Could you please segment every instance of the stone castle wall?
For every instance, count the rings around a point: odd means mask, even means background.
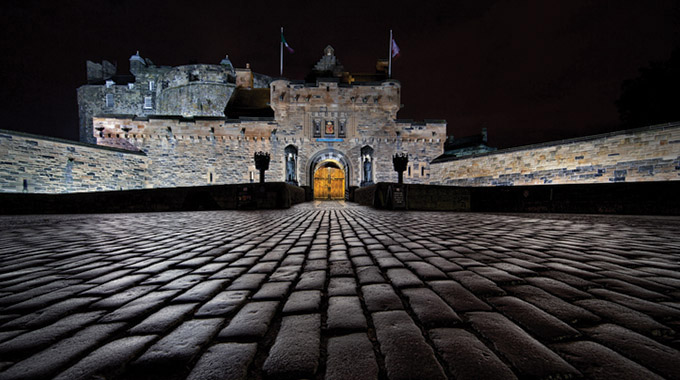
[[[436,162],[431,165],[434,184],[466,186],[499,186],[622,182],[663,181],[680,180],[680,122],[607,134],[502,150],[496,152],[442,162]]]
[[[343,156],[349,165],[349,186],[358,186],[361,182],[361,147],[370,146],[374,152],[373,181],[396,181],[396,175],[392,167],[392,153],[397,152],[408,152],[411,164],[414,168],[411,179],[413,183],[429,183],[429,162],[441,153],[443,141],[436,139],[424,139],[421,132],[426,129],[435,129],[443,133],[445,124],[421,124],[399,123],[404,132],[400,137],[357,136],[339,141],[318,141],[303,134],[284,134],[281,125],[271,120],[221,120],[206,118],[181,119],[177,118],[150,118],[142,120],[130,118],[95,118],[95,128],[102,133],[97,139],[97,144],[122,145],[135,148],[145,153],[150,161],[148,168],[150,187],[194,186],[208,184],[225,184],[257,181],[259,177],[254,165],[254,152],[263,151],[270,153],[271,159],[269,169],[266,173],[266,181],[285,181],[285,148],[292,145],[298,150],[298,159],[296,163],[297,180],[300,185],[309,185],[313,158],[326,154]],[[120,140],[124,140],[126,144],[120,144]]]
[[[94,144],[96,141],[93,135],[93,117],[105,115],[133,115],[139,117],[154,115],[210,116],[222,117],[227,103],[239,82],[246,82],[249,87],[266,88],[272,80],[270,76],[254,73],[249,68],[234,70],[230,63],[225,65],[197,64],[173,67],[163,66],[158,67],[150,63],[131,60],[130,69],[134,79],[132,83],[119,84],[110,79],[107,84],[96,83],[81,86],[77,92],[80,119],[79,123],[80,141]],[[113,95],[113,104],[107,104],[106,95]],[[96,64],[88,61],[88,69]],[[145,102],[146,98],[150,98],[150,102]]]
[[[4,130],[0,130],[0,192],[7,192],[60,193],[138,189],[148,187],[149,175],[147,171],[150,161],[143,153],[138,153],[112,148],[93,146],[74,142]]]

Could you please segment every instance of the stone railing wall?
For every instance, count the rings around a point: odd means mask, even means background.
[[[463,158],[439,159],[431,164],[431,183],[436,184],[464,186],[497,186],[592,183],[665,181],[680,180],[680,123],[672,123],[637,129],[508,149]]]
[[[0,130],[0,192],[61,193],[139,189],[147,187],[149,159],[145,154],[69,141],[5,130]]]

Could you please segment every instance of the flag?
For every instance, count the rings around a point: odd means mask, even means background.
[[[392,42],[391,49],[391,57],[394,58],[400,55],[400,50],[396,43],[394,39],[392,39],[391,44]]]
[[[294,53],[294,49],[290,47],[285,38],[282,32],[281,35],[281,41],[283,44],[287,49],[290,53]]]

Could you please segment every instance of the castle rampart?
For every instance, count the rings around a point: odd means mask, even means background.
[[[149,176],[148,169],[150,161],[144,153],[128,151],[114,148],[97,146],[70,141],[4,130],[0,130],[0,192],[61,193],[139,189],[149,186]]]
[[[444,161],[436,160],[431,164],[433,183],[438,184],[466,186],[496,186],[595,183],[657,181],[680,180],[680,123],[671,123],[637,129],[501,150],[495,152]]]

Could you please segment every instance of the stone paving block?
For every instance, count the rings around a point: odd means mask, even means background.
[[[320,327],[321,319],[319,314],[301,315],[288,316],[283,318],[279,332],[266,360],[262,368],[266,375],[275,378],[308,378],[313,377],[318,368],[320,355]]]
[[[407,266],[420,278],[427,281],[432,280],[444,280],[448,279],[447,275],[432,264],[426,262],[422,262],[410,261],[412,262],[407,262]]]
[[[392,380],[411,379],[447,379],[445,372],[437,360],[434,351],[426,342],[420,330],[406,312],[397,310],[372,313],[372,317],[381,351],[385,357],[385,366],[388,378]]]
[[[398,252],[394,253],[394,257],[398,259],[403,262],[412,261],[421,261],[422,259],[418,256],[410,252],[406,251],[404,252]]]
[[[349,296],[357,294],[356,286],[357,286],[355,278],[350,277],[331,277],[328,288],[328,296]]]
[[[663,301],[670,300],[669,297],[660,293],[642,288],[642,287],[621,281],[621,280],[609,278],[603,279],[596,279],[592,281],[602,285],[608,289],[626,294],[630,296],[640,298],[649,301]]]
[[[286,257],[285,255],[285,259],[279,264],[283,267],[288,266],[300,266],[304,263],[305,257],[304,255],[300,254],[292,254],[290,251]]]
[[[387,276],[393,285],[399,288],[414,287],[418,287],[423,286],[423,282],[412,272],[408,269],[404,268],[395,268],[387,270]]]
[[[452,279],[457,281],[477,296],[500,296],[505,295],[505,291],[499,287],[492,281],[469,270],[463,270],[465,271],[449,272],[448,274]]]
[[[94,297],[78,297],[76,298],[68,299],[49,306],[44,309],[35,312],[12,320],[0,326],[3,330],[8,329],[33,329],[44,326],[70,314],[75,314],[75,312],[91,304],[99,299]]]
[[[235,379],[246,379],[249,365],[253,361],[257,348],[257,344],[253,343],[224,343],[211,346],[201,357],[193,368],[186,380],[212,380]]]
[[[134,300],[106,315],[102,319],[103,322],[111,322],[126,321],[141,317],[152,313],[170,298],[177,294],[178,290],[165,290],[163,291],[155,291]]]
[[[434,257],[429,257],[424,260],[433,265],[439,269],[444,272],[450,272],[454,271],[463,270],[463,268],[453,263],[449,260],[443,257],[439,256],[432,256]]]
[[[109,343],[97,349],[75,364],[59,374],[53,380],[83,380],[90,379],[105,378],[121,372],[124,365],[130,361],[138,354],[146,348],[156,337],[152,335],[145,336],[136,336],[124,337]]]
[[[680,363],[680,352],[644,336],[622,327],[612,324],[604,324],[589,328],[581,329],[585,334],[594,340],[609,348],[618,352],[638,363],[664,376],[672,379],[676,379],[680,378],[680,373],[678,370],[678,363]]]
[[[516,379],[514,373],[487,347],[476,337],[472,334],[462,329],[450,328],[440,328],[427,331],[438,352],[443,358],[449,370],[455,378],[460,380],[493,379],[503,380],[508,379]]]
[[[503,270],[493,267],[487,266],[485,267],[471,267],[470,270],[494,282],[499,285],[514,284],[521,284],[525,283],[525,280],[519,277],[513,275]]]
[[[98,308],[111,309],[119,307],[154,290],[159,287],[156,285],[138,285],[115,293],[93,304],[91,308]]]
[[[189,274],[177,278],[168,283],[160,288],[162,290],[187,290],[196,285],[205,279],[205,275],[197,275]]]
[[[43,379],[50,378],[54,376],[67,365],[96,347],[116,332],[120,330],[124,327],[124,323],[115,323],[111,324],[96,324],[80,331],[71,337],[62,340],[42,351],[13,365],[0,374],[0,379],[4,380],[25,379]]]
[[[592,297],[589,293],[582,291],[555,279],[544,277],[532,277],[525,280],[532,285],[542,289],[560,298],[567,300],[583,299]]]
[[[286,282],[295,281],[298,277],[299,273],[301,269],[301,265],[292,265],[290,266],[281,266],[270,276],[269,281],[282,281]]]
[[[263,262],[255,265],[251,268],[249,269],[247,273],[259,273],[268,274],[274,272],[278,264],[279,263],[273,262]]]
[[[227,288],[227,290],[243,290],[256,291],[260,286],[267,276],[267,274],[261,274],[247,273],[249,274],[244,274],[234,280]]]
[[[318,290],[300,290],[298,291],[294,291],[288,298],[283,308],[283,313],[311,313],[320,311],[321,299],[321,292]]]
[[[542,272],[541,273],[542,276],[552,278],[559,281],[563,282],[571,286],[581,290],[586,290],[591,288],[600,287],[595,283],[589,280],[584,279],[561,271],[555,270],[550,270]]]
[[[328,268],[328,264],[327,260],[321,259],[308,259],[305,263],[304,267],[304,271],[306,272],[315,271],[319,270],[324,271]]]
[[[491,307],[462,286],[457,282],[450,280],[445,281],[432,281],[428,283],[432,288],[437,293],[457,312],[477,311],[490,311]]]
[[[253,300],[281,300],[285,298],[291,286],[291,282],[270,282],[268,283],[264,283],[262,286],[252,297]]]
[[[454,325],[463,321],[435,292],[427,288],[408,288],[400,291],[407,297],[409,305],[420,322],[427,327],[442,327]]]
[[[143,285],[155,285],[166,284],[190,272],[188,269],[169,269],[159,273],[153,276],[148,278],[141,283]]]
[[[0,344],[0,355],[6,359],[13,358],[20,358],[56,342],[62,337],[67,336],[100,318],[105,313],[102,311],[93,311],[91,312],[81,313],[68,316],[50,325],[35,330],[29,331],[5,342]]]
[[[211,275],[210,275],[209,279],[222,279],[233,280],[237,278],[242,274],[246,272],[249,269],[246,267],[227,267],[218,271]]]
[[[328,329],[335,330],[366,330],[367,324],[359,298],[354,296],[349,297],[345,296],[339,296],[335,297],[330,297],[328,307],[326,325]]]
[[[184,322],[170,333],[152,345],[138,358],[132,364],[134,373],[139,374],[150,375],[155,378],[167,378],[169,374],[175,373],[186,367],[201,351],[204,346],[208,345],[210,341],[218,331],[224,320],[219,318],[211,319],[193,319]]]
[[[381,270],[386,271],[387,269],[396,268],[403,268],[404,264],[400,261],[397,259],[393,257],[380,257],[382,258],[377,258],[376,261]]]
[[[326,271],[311,271],[311,272],[303,272],[296,286],[296,290],[323,290],[325,286],[326,282]]]
[[[24,301],[13,304],[2,309],[3,313],[27,312],[41,309],[53,304],[81,293],[86,290],[91,289],[94,285],[82,284],[74,284],[28,299]]]
[[[95,278],[87,282],[89,283],[94,284],[103,284],[123,277],[133,271],[132,269],[120,269]]]
[[[361,287],[361,289],[367,308],[370,312],[393,310],[403,310],[402,302],[390,284],[374,284],[372,285],[366,285]]]
[[[356,379],[377,380],[378,376],[379,370],[372,344],[365,333],[356,333],[354,334],[332,337],[328,340],[325,380],[341,380]]]
[[[559,356],[536,340],[512,322],[498,313],[486,312],[471,312],[466,314],[474,329],[485,338],[489,340],[493,346],[519,373],[520,377],[535,378],[559,378],[580,377],[581,375],[578,371]]]
[[[622,379],[650,379],[661,380],[663,378],[640,365],[603,346],[593,342],[587,341],[582,341],[578,342],[574,342],[555,344],[551,346],[555,351],[559,352],[562,356],[579,370],[586,378],[595,380]]]
[[[384,283],[385,279],[378,268],[374,266],[366,266],[364,267],[360,267],[356,269],[356,273],[360,284],[363,285],[380,283]]]
[[[657,303],[652,302],[641,299],[606,289],[590,289],[589,293],[596,295],[596,296],[644,313],[659,320],[680,319],[680,310]]]
[[[585,309],[569,303],[542,290],[533,286],[527,285],[519,285],[521,286],[505,287],[509,292],[516,297],[530,303],[547,312],[568,323],[574,324],[593,323],[600,321],[600,318]]]
[[[490,298],[488,301],[499,311],[506,316],[515,321],[525,329],[533,334],[541,340],[550,342],[579,337],[580,333],[569,325],[533,305],[514,297],[506,296],[504,297]]]
[[[662,324],[645,314],[613,302],[597,299],[587,299],[574,302],[577,306],[582,307],[610,321],[627,328],[647,335],[656,336],[671,336],[675,335],[675,331],[671,328]]]
[[[228,280],[220,279],[218,280],[205,280],[201,282],[174,298],[172,302],[175,303],[202,302],[207,300],[212,297],[222,289]]]
[[[181,304],[177,305],[170,305],[163,308],[151,315],[141,322],[133,327],[129,330],[131,334],[141,335],[154,334],[161,334],[180,324],[188,315],[190,315],[197,306],[197,304]]]
[[[253,302],[245,304],[231,320],[227,326],[218,334],[221,339],[240,338],[252,338],[254,339],[263,337],[267,331],[276,312],[279,303],[276,301],[262,301],[260,302]]]
[[[370,266],[374,265],[373,261],[369,256],[363,255],[365,256],[357,256],[351,257],[351,261],[355,267],[360,268],[358,267]]]
[[[346,260],[341,261],[335,261],[331,262],[330,267],[330,277],[349,276],[354,276],[354,271],[351,262]]]

